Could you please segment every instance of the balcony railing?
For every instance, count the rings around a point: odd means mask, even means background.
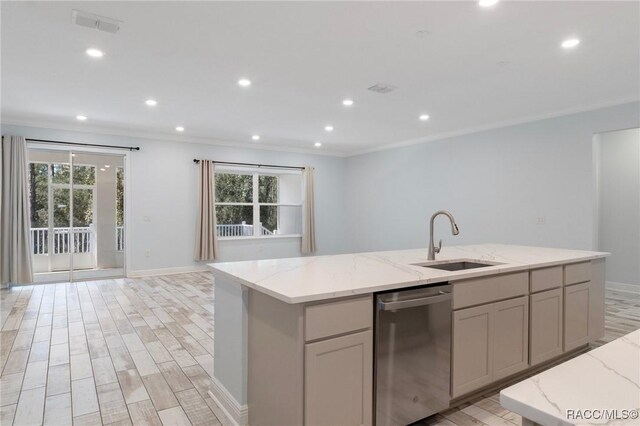
[[[222,237],[254,236],[253,225],[249,225],[244,222],[240,224],[221,224],[217,225],[217,236]],[[260,226],[260,235],[273,235],[273,232],[269,230],[263,226]]]
[[[92,227],[74,227],[73,238],[70,238],[70,227],[57,227],[53,229],[53,239],[52,241],[54,254],[64,254],[70,252],[71,240],[73,240],[74,253],[88,253],[92,252],[93,244],[93,231]],[[31,241],[33,254],[49,254],[49,228],[31,228]]]
[[[94,231],[93,227],[76,227],[73,232],[74,248],[74,253],[91,253],[94,246]],[[38,255],[47,255],[49,252],[49,228],[30,228],[31,235],[32,253]],[[222,237],[254,236],[253,225],[249,225],[244,222],[240,224],[225,224],[217,225],[217,236]],[[70,227],[57,227],[53,229],[53,254],[64,254],[69,253],[70,243]],[[125,231],[124,226],[116,226],[116,251],[124,251],[125,237],[124,235]],[[260,235],[272,235],[275,233],[260,225]]]

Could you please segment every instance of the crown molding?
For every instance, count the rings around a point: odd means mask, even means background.
[[[640,102],[640,98],[636,96],[632,96],[603,102],[565,109],[543,114],[529,116],[516,119],[510,120],[449,132],[440,133],[426,137],[410,139],[352,153],[347,155],[347,157],[352,157],[375,152],[383,151],[425,143],[460,136],[519,125],[559,117],[611,107]],[[603,132],[612,129],[602,129]]]
[[[140,130],[129,130],[112,127],[104,127],[80,125],[73,125],[66,123],[50,122],[9,117],[0,117],[0,125],[11,125],[107,135],[176,142],[183,142],[214,146],[230,147],[243,149],[272,151],[336,157],[353,157],[371,153],[400,148],[460,136],[519,125],[554,118],[585,112],[621,105],[640,102],[640,98],[636,96],[632,96],[559,110],[548,113],[528,116],[449,132],[445,132],[425,137],[411,139],[353,152],[345,152],[333,150],[289,147],[272,144],[260,144],[219,140],[212,140],[207,138],[171,135]],[[602,129],[603,132],[612,129]]]
[[[46,121],[34,120],[5,116],[0,117],[0,126],[10,125],[85,133],[90,133],[109,136],[132,137],[143,139],[192,143],[204,145],[229,147],[256,150],[262,150],[313,155],[337,157],[345,157],[350,154],[333,150],[320,150],[312,148],[302,148],[290,147],[272,144],[261,144],[220,140],[216,140],[200,137],[169,135],[162,133],[157,133],[141,130],[129,130],[113,127],[108,127],[77,125],[52,121]]]

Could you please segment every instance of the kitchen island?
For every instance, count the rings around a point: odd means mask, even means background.
[[[438,256],[438,262],[460,260],[487,264],[477,268],[454,270],[436,269],[426,262],[427,249],[210,264],[216,284],[215,313],[216,332],[215,365],[211,394],[239,424],[372,424],[374,420],[374,360],[373,350],[374,320],[374,293],[445,283],[452,285],[451,379],[449,393],[453,405],[464,398],[585,348],[604,334],[604,253],[506,245],[485,244],[444,248]]]

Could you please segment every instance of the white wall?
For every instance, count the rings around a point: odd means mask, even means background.
[[[640,285],[640,129],[627,130],[605,133],[596,136],[598,173],[598,250],[610,252],[611,256],[607,260],[606,278],[608,282]]]
[[[31,138],[127,146],[141,146],[141,151],[131,153],[131,169],[127,177],[130,181],[131,194],[130,201],[131,223],[126,224],[131,236],[127,249],[131,251],[131,263],[128,267],[130,273],[145,273],[168,268],[187,269],[199,266],[193,259],[197,198],[197,167],[193,162],[194,158],[301,166],[310,165],[315,167],[316,232],[318,254],[347,252],[343,238],[345,230],[344,184],[346,159],[336,157],[228,147],[182,142],[76,132],[23,126],[2,125],[2,135],[20,135]],[[221,260],[234,260],[299,256],[299,238],[271,241],[221,241]]]
[[[594,186],[593,182],[592,141],[594,134],[604,131],[636,127],[640,124],[640,104],[634,103],[404,147],[351,157],[347,161],[347,196],[349,208],[349,237],[355,251],[366,251],[423,247],[427,245],[429,216],[437,209],[446,209],[452,212],[460,228],[460,236],[452,237],[446,220],[438,218],[435,238],[443,238],[446,245],[492,242],[590,250],[593,246]],[[539,218],[543,218],[544,224],[537,224]]]

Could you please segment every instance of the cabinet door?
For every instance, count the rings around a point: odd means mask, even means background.
[[[560,288],[530,295],[530,363],[532,366],[562,354],[563,346],[563,304],[562,289]]]
[[[493,329],[493,367],[492,382],[518,372],[527,368],[529,364],[528,344],[529,336],[529,295],[500,302],[493,303],[493,317],[492,321]]]
[[[589,342],[589,327],[591,282],[585,282],[585,283],[573,285],[564,288],[564,351],[568,351],[584,345]]]
[[[305,345],[305,425],[370,425],[372,421],[372,382],[373,376],[372,331],[365,331]]]
[[[456,397],[464,394],[486,385],[492,381],[491,374],[492,362],[492,312],[493,304],[453,311],[452,331],[453,335],[452,378],[452,396]]]

